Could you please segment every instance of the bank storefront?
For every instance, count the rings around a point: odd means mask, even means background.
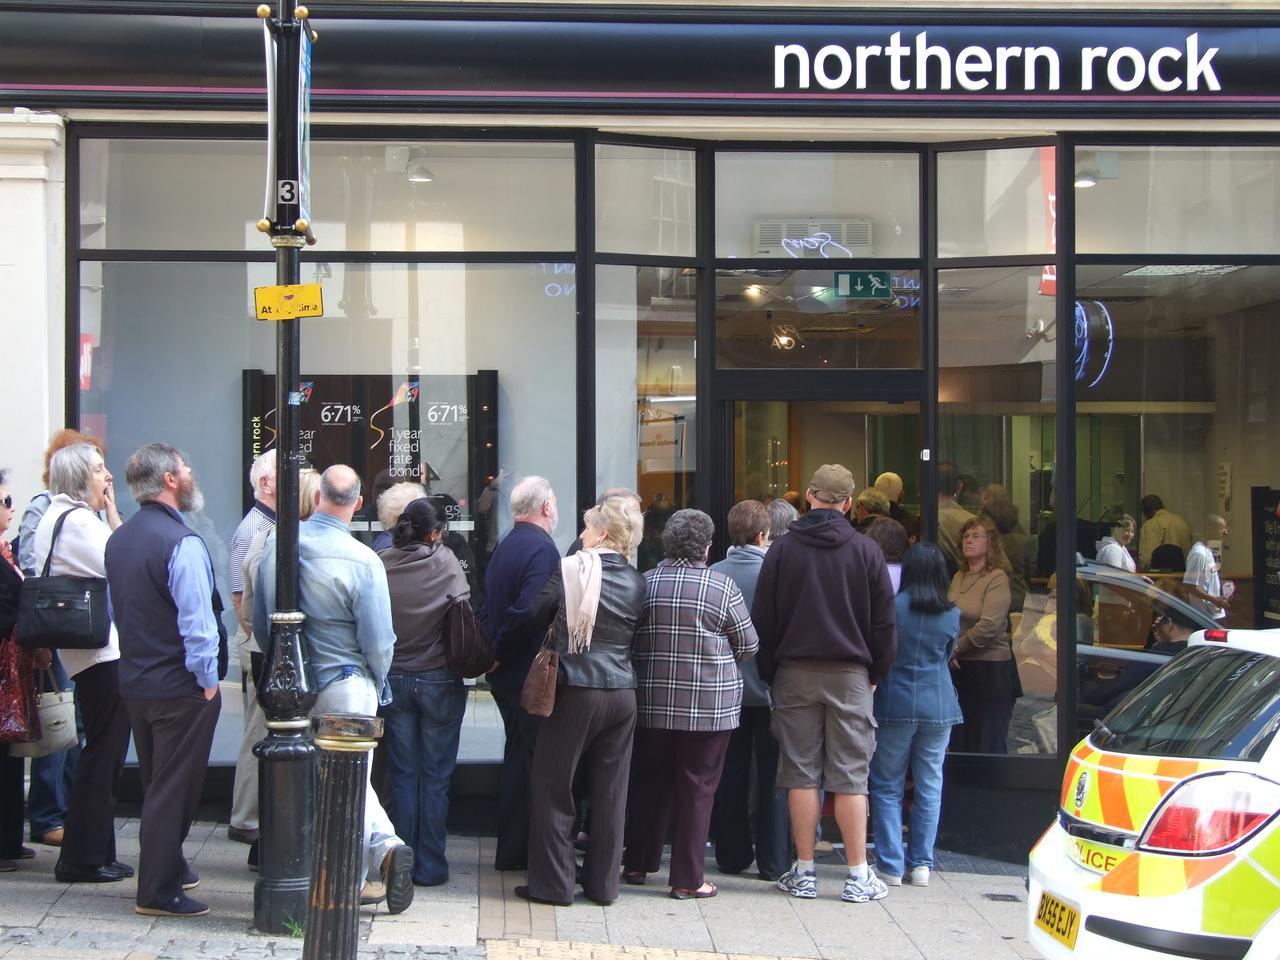
[[[889,14],[884,11],[475,7],[361,3],[318,8],[310,165],[315,246],[303,252],[302,281],[322,284],[326,314],[302,328],[303,448],[315,466],[351,461],[375,490],[421,469],[474,558],[477,575],[510,523],[505,495],[514,476],[545,474],[561,496],[561,548],[576,536],[574,514],[610,485],[638,489],[648,516],[641,566],[654,563],[665,516],[694,505],[721,519],[735,500],[800,491],[818,463],[843,461],[863,486],[885,470],[903,477],[905,507],[928,535],[941,511],[993,512],[1015,572],[1014,649],[1022,690],[1002,755],[952,755],[944,835],[979,849],[1011,854],[1047,822],[1066,751],[1121,694],[1161,618],[1180,594],[1178,560],[1132,543],[1154,584],[1076,575],[1115,521],[1153,493],[1205,538],[1210,514],[1225,517],[1230,535],[1211,544],[1234,588],[1228,626],[1260,626],[1280,617],[1280,458],[1272,450],[1280,341],[1280,26],[1273,17],[1218,12]],[[254,226],[264,207],[262,27],[239,6],[207,1],[159,16],[149,4],[0,4],[0,103],[31,108],[4,128],[48,126],[43,215],[22,244],[46,245],[47,306],[15,331],[63,396],[47,416],[105,437],[115,473],[136,446],[161,437],[190,451],[207,498],[197,525],[221,554],[245,506],[247,461],[274,442],[274,328],[254,319],[253,288],[274,282],[273,253]],[[485,691],[470,700],[458,789],[482,793],[502,744]],[[239,723],[229,700],[215,760],[233,763]],[[358,532],[380,529],[371,507]]]

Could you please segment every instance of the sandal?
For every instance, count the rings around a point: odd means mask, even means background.
[[[697,889],[679,888],[673,887],[670,892],[669,897],[677,900],[706,899],[716,896],[718,889],[714,883],[707,882]]]
[[[622,874],[622,880],[629,885],[645,885],[647,875],[645,871],[639,870],[624,870]]]

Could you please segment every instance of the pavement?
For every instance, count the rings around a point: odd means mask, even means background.
[[[602,908],[579,898],[570,908],[530,904],[513,896],[524,874],[494,871],[492,838],[449,837],[450,882],[444,886],[419,889],[409,910],[392,917],[383,906],[361,909],[359,957],[364,960],[776,960],[1015,960],[1038,957],[1026,940],[1025,868],[941,851],[930,886],[893,888],[885,901],[851,905],[838,899],[845,871],[838,848],[818,861],[819,900],[797,901],[750,873],[725,877],[709,859],[707,876],[721,888],[717,898],[683,902],[671,900],[661,875],[640,888],[624,886],[616,904]],[[4,960],[300,960],[302,937],[260,935],[252,927],[254,877],[245,867],[246,846],[227,839],[225,824],[194,824],[184,852],[202,881],[192,894],[212,907],[210,916],[190,919],[149,918],[133,913],[134,880],[102,885],[60,884],[52,877],[57,850],[37,845],[36,859],[22,862],[17,872],[0,875],[0,957]],[[137,820],[117,820],[119,859],[137,865]]]

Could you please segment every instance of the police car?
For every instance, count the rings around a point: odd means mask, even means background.
[[[1255,631],[1208,629],[1193,633],[1185,649],[1136,687],[1072,752],[1064,778],[1057,819],[1030,852],[1028,939],[1045,958],[1268,960],[1280,959],[1280,739],[1280,630]]]

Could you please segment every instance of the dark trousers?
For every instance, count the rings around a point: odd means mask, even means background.
[[[712,828],[717,864],[725,873],[738,873],[748,868],[754,860],[760,875],[774,880],[789,868],[790,826],[786,792],[775,788],[780,746],[770,731],[771,710],[766,706],[743,707],[738,728],[732,732],[725,756],[723,772],[715,795]],[[754,846],[750,812],[751,777],[753,757],[755,761],[756,824]]]
[[[563,686],[557,688],[555,709],[539,730],[531,777],[531,819],[528,864],[529,891],[535,897],[564,902],[572,901],[575,887],[573,831],[575,821],[574,776],[580,766],[587,771],[592,814],[590,838],[583,865],[582,884],[587,897],[602,903],[617,899],[629,774],[636,713],[635,689],[594,689]]]
[[[139,831],[140,851],[136,903],[145,907],[166,906],[183,891],[181,883],[185,864],[182,847],[194,817],[205,778],[210,750],[221,704],[220,692],[207,702],[201,693],[184,697],[159,700],[124,699],[137,750],[140,778],[144,792]]]
[[[628,797],[624,865],[628,871],[658,872],[662,849],[670,822],[672,851],[669,886],[696,890],[704,881],[705,847],[716,787],[719,782],[731,731],[696,732],[638,728],[635,735],[635,760]]]
[[[953,728],[950,744],[952,752],[995,754],[1007,754],[1008,729],[1013,707],[1012,668],[1010,661],[961,660],[959,670],[952,673],[964,722]]]
[[[530,774],[541,718],[532,717],[520,706],[520,689],[493,688],[492,693],[503,721],[506,741],[498,786],[497,809],[498,816],[495,867],[499,870],[524,870],[527,864],[529,837],[530,803]]]
[[[14,860],[18,858],[22,846],[25,815],[24,808],[24,759],[10,755],[8,743],[0,743],[0,859]]]
[[[96,866],[116,862],[115,811],[119,782],[130,740],[130,720],[118,690],[118,659],[89,667],[74,677],[76,698],[84,723],[85,741],[76,769],[67,812],[60,860],[69,865]]]
[[[64,827],[77,765],[81,752],[79,743],[66,750],[31,760],[31,776],[27,799],[27,818],[32,839],[38,839],[59,827]],[[52,651],[51,669],[53,684],[48,683],[49,674],[37,672],[37,685],[46,690],[70,690],[72,685],[56,651]],[[81,741],[85,737],[79,709],[77,710],[77,726]]]
[[[398,836],[415,851],[412,880],[421,885],[438,885],[447,882],[449,875],[446,847],[451,776],[455,768],[467,698],[464,682],[447,668],[414,672],[391,671],[388,678],[394,701],[379,710],[384,719],[390,789],[387,810]]]

